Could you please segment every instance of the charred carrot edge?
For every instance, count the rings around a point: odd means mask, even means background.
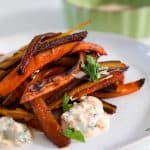
[[[83,54],[81,53],[80,52],[80,57],[77,63],[70,71],[66,73],[66,72],[64,73],[49,79],[45,79],[40,81],[41,82],[37,82],[33,84],[29,84],[26,89],[21,99],[20,103],[24,103],[30,101],[32,101],[34,99],[51,92],[58,89],[68,83],[74,79],[73,73],[74,74],[76,74],[80,69],[80,65],[84,58]]]
[[[122,62],[118,60],[111,60],[109,61],[102,61],[98,63],[102,66],[100,67],[108,67],[109,70],[116,70],[125,71],[130,67],[128,66]]]
[[[4,116],[8,116],[14,118],[16,120],[21,120],[28,121],[33,118],[33,115],[32,114],[28,112],[23,109],[19,108],[14,109],[16,110],[11,110],[4,107],[0,107],[0,115]]]
[[[2,80],[9,72],[9,70],[0,70],[0,80]]]
[[[18,74],[22,75],[23,74],[24,74],[26,66],[28,65],[32,57],[36,52],[38,47],[44,39],[48,37],[49,38],[55,37],[59,35],[60,34],[62,33],[47,33],[45,34],[39,35],[34,37],[26,49],[23,57],[19,65],[17,70]]]
[[[25,74],[21,75],[21,76],[17,74],[17,69],[19,68],[16,68],[5,77],[0,83],[0,94],[1,96],[5,96],[15,89],[28,77],[35,71],[47,64],[61,57],[73,49],[78,43],[79,42],[75,42],[71,43],[59,46],[50,50],[46,51],[42,53],[40,53],[32,58],[30,64],[27,66]]]
[[[80,87],[77,87],[71,91],[69,93],[70,96],[76,98],[78,98],[82,96],[87,95],[93,92],[101,89],[107,87],[107,86],[112,84],[123,79],[124,77],[123,73],[121,72],[115,71],[117,72],[112,72],[111,74],[106,77],[100,79],[94,82],[92,82],[90,81],[84,84],[79,86]]]
[[[17,88],[12,92],[8,95],[2,103],[3,106],[8,106],[12,104],[18,100],[20,100],[18,99],[22,97],[21,96],[23,93],[23,87],[19,87]]]
[[[58,66],[69,67],[73,66],[77,61],[77,59],[72,57],[66,56],[67,57],[63,57],[59,60],[51,64],[55,65],[53,66]]]
[[[76,51],[81,51],[88,50],[86,49],[93,51],[95,47],[95,44],[88,43],[86,42],[80,42],[78,45],[78,42],[72,42],[74,43],[70,43],[62,45],[44,52],[38,54],[32,58],[30,64],[27,66],[25,74],[21,75],[21,76],[16,73],[17,68],[16,68],[5,77],[0,83],[0,96],[5,96],[15,89],[29,76],[35,71],[47,64],[51,62],[60,58],[71,51],[72,49],[76,48]],[[101,48],[99,47],[100,50],[96,49],[94,50],[100,52],[101,50]],[[85,44],[86,43],[88,44]],[[92,46],[93,45],[93,48]]]
[[[18,72],[19,74],[23,74],[27,65],[28,65],[33,55],[46,50],[51,49],[60,45],[62,45],[70,42],[81,41],[87,36],[87,31],[83,31],[81,32],[75,33],[71,35],[66,36],[61,38],[56,39],[50,42],[48,42],[44,44],[42,44],[42,41],[45,37],[46,36],[50,38],[57,37],[58,34],[59,36],[59,33],[53,33],[52,35],[52,33],[48,35],[48,33],[46,34],[36,36],[31,42],[25,52],[25,54],[18,68]]]
[[[70,142],[70,140],[64,136],[63,136],[61,127],[59,125],[50,111],[48,111],[48,109],[46,105],[43,100],[43,99],[39,98],[41,99],[36,99],[30,102],[31,105],[34,113],[38,120],[42,129],[47,137],[55,144],[59,147],[63,147],[67,146]]]
[[[101,99],[101,100],[103,104],[103,108],[105,112],[109,114],[113,114],[116,113],[117,107],[116,105],[109,103]]]
[[[65,67],[53,67],[49,69],[43,73],[43,78],[46,78],[56,75],[63,73],[66,69]]]
[[[145,81],[145,79],[139,79],[139,80],[125,84],[118,84],[116,90],[117,91],[111,92],[106,92],[108,93],[104,92],[98,91],[92,94],[94,96],[101,98],[112,98],[126,95],[130,94],[139,90],[143,85]]]
[[[49,94],[45,97],[44,98],[47,104],[53,103],[54,101],[59,99],[63,97],[65,92],[68,92],[83,82],[84,78],[84,77],[80,79],[74,79],[66,85],[62,87],[60,88],[62,89],[59,89],[53,92],[49,95]]]
[[[36,120],[38,119],[34,117],[25,123],[27,124],[27,125],[39,131],[43,131],[42,127],[40,125],[38,120]]]
[[[20,49],[11,56],[8,57],[1,62],[0,63],[0,69],[7,70],[9,69],[7,68],[9,68],[21,60],[21,58],[24,52],[24,47],[21,47]]]
[[[73,98],[72,100],[80,98],[82,96],[89,95],[95,91],[98,91],[96,90],[101,89],[118,81],[123,79],[124,77],[123,73],[116,71],[118,72],[114,72],[108,77],[110,78],[106,77],[102,79],[100,79],[94,82],[89,82],[82,84],[78,86],[72,90],[68,92],[68,95],[72,98]],[[49,104],[48,103],[48,107],[50,110],[59,108],[60,107],[61,107],[63,100],[61,97],[60,99],[58,99]]]
[[[91,51],[95,52],[100,55],[107,55],[107,52],[104,50],[105,49],[100,46],[96,44],[89,42],[82,42],[83,44],[84,49],[81,47],[77,47],[73,49],[72,53],[74,53],[84,51],[86,52]],[[87,47],[86,44],[90,45]]]
[[[45,42],[43,45],[42,42],[40,46],[39,44],[39,46],[36,50],[36,52],[41,52],[46,50],[49,49],[53,48],[60,45],[65,44],[70,42],[81,41],[85,38],[86,38],[86,37],[88,33],[87,31],[83,31],[75,33],[74,33],[70,35],[64,36],[60,38],[59,39],[57,35],[56,38],[58,38],[49,42]]]

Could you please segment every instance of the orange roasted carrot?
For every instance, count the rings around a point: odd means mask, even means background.
[[[82,61],[83,63],[84,56],[81,52],[80,55],[80,57],[77,63],[73,69],[72,68],[70,72],[70,70],[64,73],[57,76],[51,77],[53,78],[45,79],[44,79],[32,84],[32,83],[28,85],[21,99],[20,103],[24,103],[32,100],[48,93],[53,92],[53,91],[58,89],[72,81],[75,77],[74,78],[74,74],[78,73],[80,69],[80,65]]]
[[[62,66],[58,67],[57,66],[52,68],[51,68],[43,72],[43,78],[46,78],[52,76],[57,75],[64,72],[66,69],[65,67],[60,67]]]
[[[70,142],[70,141],[67,137],[63,136],[61,127],[59,125],[50,111],[48,111],[48,109],[44,101],[40,98],[41,99],[36,99],[30,102],[31,105],[34,113],[39,122],[41,127],[42,127],[42,129],[47,137],[55,144],[59,147],[63,147],[67,146]]]
[[[112,72],[111,75],[108,76],[98,80],[94,82],[92,82],[90,81],[85,83],[78,86],[72,90],[68,92],[68,94],[72,99],[73,97],[72,101],[73,100],[80,98],[82,96],[89,95],[94,92],[98,90],[102,89],[108,86],[109,85],[110,85],[119,81],[122,81],[124,77],[123,73],[121,72],[115,71],[117,72]],[[63,100],[63,98],[60,98],[56,100],[49,104],[48,106],[50,110],[59,108],[62,104]]]
[[[90,81],[77,87],[71,91],[69,93],[70,96],[74,98],[78,98],[82,96],[87,95],[103,88],[107,87],[107,86],[112,84],[118,81],[122,81],[124,77],[123,73],[118,71],[114,71],[116,72],[113,72],[109,75],[103,78],[101,78],[94,82]]]
[[[7,96],[2,103],[4,106],[7,106],[12,104],[21,98],[22,94],[23,94],[24,86],[20,86],[18,87]]]
[[[99,45],[89,42],[79,42],[83,44],[81,45],[85,48],[84,49],[81,47],[75,47],[72,52],[73,53],[74,53],[82,51],[89,51],[87,50],[95,52],[100,55],[107,55],[107,53],[104,49],[104,48]],[[88,48],[87,46],[88,44]]]
[[[53,63],[53,65],[57,66],[70,67],[74,65],[77,61],[77,58],[66,56],[67,57],[63,57],[59,60]]]
[[[139,79],[139,80],[125,84],[119,84],[115,86],[117,86],[115,91],[113,92],[106,92],[98,91],[94,93],[92,93],[92,95],[100,98],[110,98],[122,96],[130,94],[137,91],[143,86],[145,79]]]
[[[7,116],[11,117],[16,120],[21,120],[28,121],[33,118],[33,114],[28,112],[23,109],[19,108],[13,109],[13,110],[5,108],[6,107],[0,107],[0,116]]]
[[[0,83],[0,96],[5,96],[15,89],[29,76],[35,71],[47,64],[55,60],[60,58],[69,52],[73,49],[76,48],[76,51],[73,52],[81,51],[85,51],[87,50],[92,51],[99,52],[99,54],[105,54],[104,50],[103,52],[101,48],[102,47],[94,46],[96,45],[91,43],[85,42],[80,42],[78,45],[78,42],[73,42],[71,43],[65,44],[49,50],[44,52],[42,52],[38,54],[32,58],[29,65],[27,66],[25,74],[21,75],[18,75],[17,72],[17,68],[16,68],[5,77]]]

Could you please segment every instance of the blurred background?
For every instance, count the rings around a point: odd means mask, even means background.
[[[85,28],[89,30],[104,32],[109,32],[122,35],[140,40],[150,45],[150,0],[10,0],[0,0],[1,4],[0,9],[0,37],[4,37],[13,35],[26,33],[31,32],[46,32],[52,30],[59,30],[63,29],[70,28],[81,22],[85,21],[92,18],[92,23]]]

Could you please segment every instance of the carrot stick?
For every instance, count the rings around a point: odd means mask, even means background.
[[[102,55],[107,55],[106,51],[103,49],[105,48],[103,48],[99,45],[89,42],[79,42],[83,44],[81,45],[86,48],[84,49],[81,47],[75,47],[72,52],[73,53],[80,52],[81,51],[85,51],[85,52],[89,50],[90,51],[96,52],[97,54]],[[88,43],[88,48],[87,46]]]
[[[73,69],[70,70],[72,71],[70,71],[66,73],[66,72],[64,73],[49,79],[45,79],[37,82],[33,84],[29,84],[29,85],[26,89],[21,99],[20,103],[24,103],[32,100],[46,94],[58,89],[63,86],[72,81],[75,77],[72,75],[78,73],[80,69],[80,65],[84,58],[85,57],[81,54],[80,53],[80,58],[78,62]]]
[[[50,111],[48,111],[48,109],[46,105],[43,100],[43,99],[39,98],[41,99],[36,99],[30,102],[31,105],[34,113],[36,117],[39,121],[40,125],[42,128],[45,134],[48,138],[49,139],[55,144],[59,147],[63,147],[67,146],[70,142],[70,140],[64,136],[63,136],[61,127],[59,125]]]
[[[82,96],[87,95],[94,92],[95,91],[99,90],[108,86],[109,85],[110,85],[116,82],[121,80],[121,82],[124,77],[122,72],[115,71],[117,72],[113,72],[109,75],[94,82],[92,82],[90,81],[77,87],[71,91],[69,93],[70,96],[74,98],[80,98]]]
[[[92,95],[100,98],[111,98],[127,95],[137,91],[143,86],[145,79],[139,79],[139,80],[125,84],[120,84],[116,85],[117,87],[116,86],[116,91],[112,92],[104,92],[98,91],[94,93],[92,93]]]
[[[109,78],[107,77],[102,78],[104,79],[100,79],[94,82],[90,82],[90,81],[86,83],[82,84],[78,86],[72,90],[68,92],[68,94],[72,99],[73,97],[72,101],[73,100],[80,98],[82,96],[89,95],[95,91],[100,90],[98,89],[103,89],[104,87],[108,87],[107,86],[112,84],[123,79],[124,77],[122,73],[123,72],[119,72],[115,71],[117,72],[113,72]],[[60,107],[61,107],[63,100],[63,98],[60,98],[56,100],[49,104],[48,107],[51,110],[56,109]]]
[[[16,120],[21,120],[28,121],[33,118],[33,115],[32,114],[28,112],[23,109],[19,108],[14,109],[16,110],[12,110],[2,107],[0,107],[0,115],[4,116],[8,116],[11,117]]]
[[[95,46],[96,45],[91,43],[85,42],[79,42],[81,43],[76,42],[72,42],[72,43],[65,44],[49,50],[44,52],[42,52],[38,54],[32,58],[30,64],[27,66],[25,74],[21,75],[21,76],[17,74],[17,68],[16,68],[5,77],[0,83],[0,96],[5,96],[9,93],[15,89],[28,77],[35,71],[39,69],[45,65],[51,62],[60,58],[69,52],[73,49],[76,48],[76,51],[73,52],[83,51],[87,51],[86,50],[98,52],[102,54],[102,56],[105,52],[102,51],[101,47]]]
[[[12,104],[18,100],[20,100],[18,99],[22,97],[21,96],[23,93],[23,87],[19,87],[17,88],[8,95],[2,103],[4,106],[7,106]]]
[[[17,74],[17,68],[16,68],[5,77],[0,83],[0,94],[1,96],[5,96],[9,93],[15,89],[28,77],[35,71],[39,69],[45,65],[61,57],[73,49],[73,47],[77,45],[78,42],[75,42],[71,43],[59,46],[55,48],[49,50],[42,53],[40,53],[32,58],[30,64],[27,66],[25,74],[21,75],[21,76]]]

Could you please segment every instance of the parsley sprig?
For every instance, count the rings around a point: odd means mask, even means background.
[[[67,137],[81,142],[85,142],[85,140],[83,134],[78,130],[73,129],[75,128],[67,128],[67,129],[63,131],[63,135]]]
[[[99,72],[100,64],[94,59],[95,58],[90,55],[87,55],[86,58],[86,62],[87,60],[86,64],[82,63],[81,66],[81,67],[86,74],[90,76],[90,78],[92,81],[96,81],[98,79],[99,75]]]
[[[63,99],[63,112],[65,112],[69,110],[72,106],[72,104],[69,104],[70,97],[69,97],[67,93],[65,93]]]

